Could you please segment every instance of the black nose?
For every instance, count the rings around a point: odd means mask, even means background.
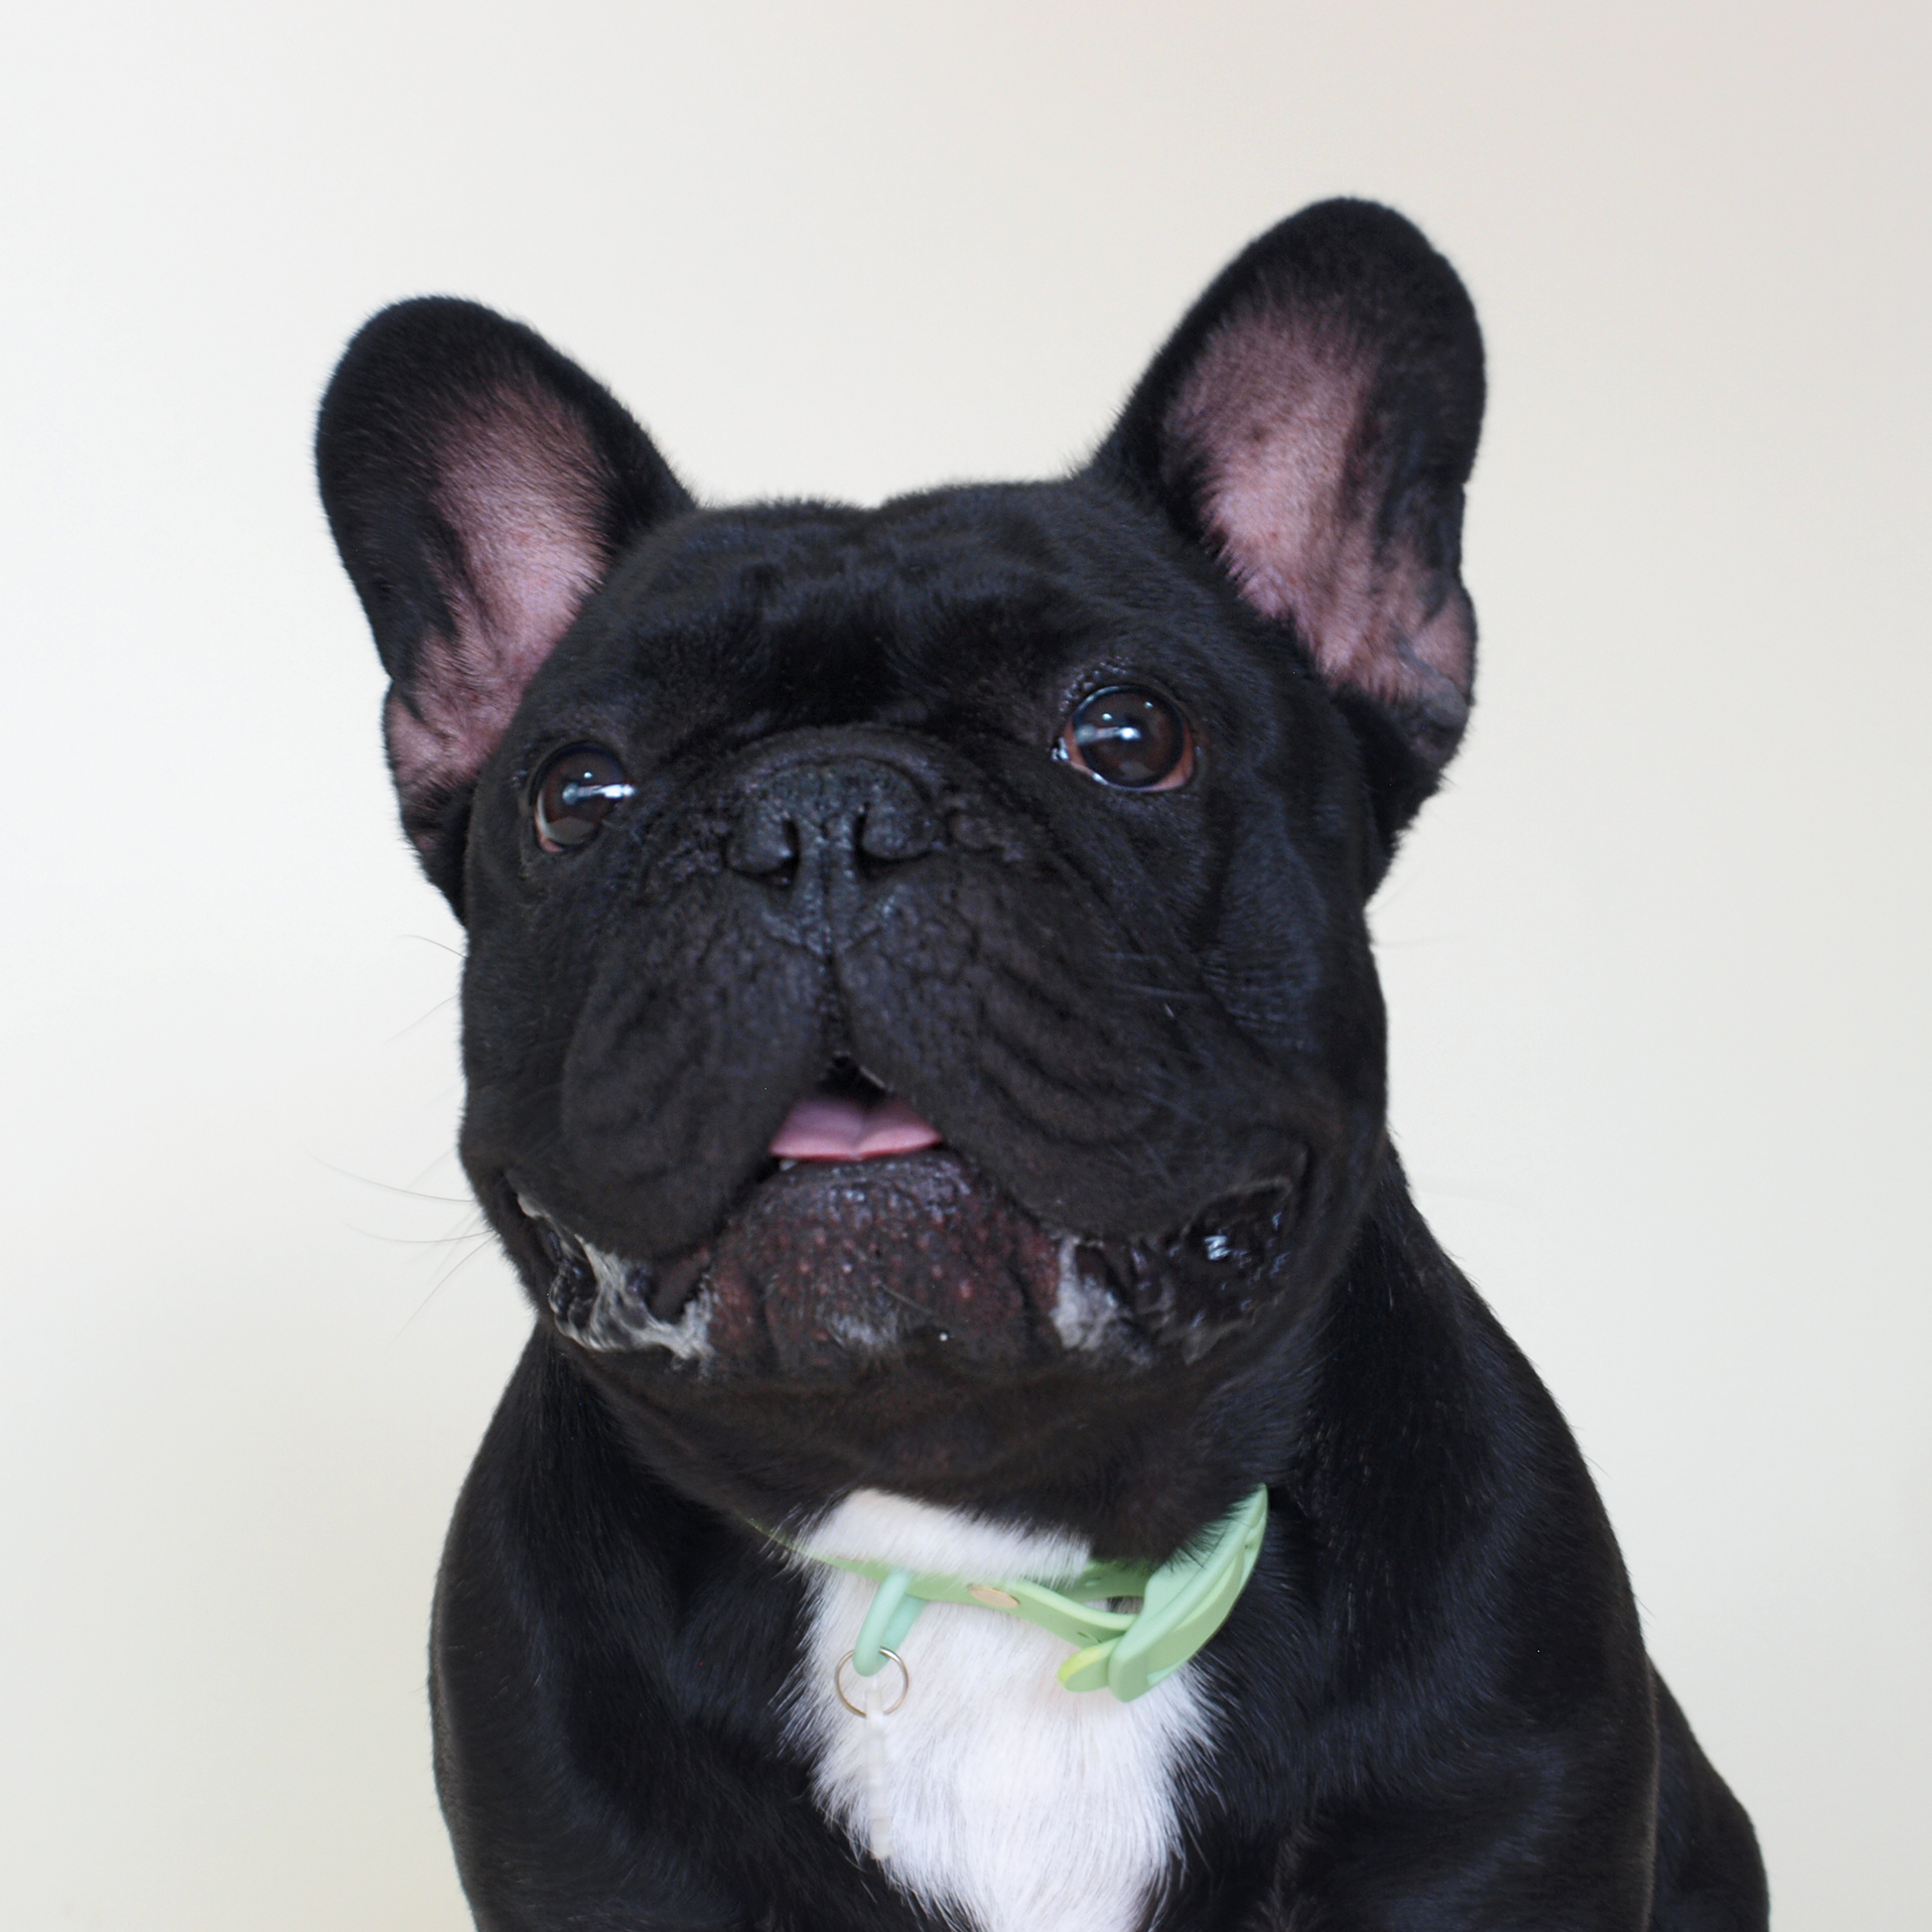
[[[745,794],[723,854],[731,870],[774,890],[769,909],[798,941],[814,946],[851,941],[870,923],[881,892],[898,867],[931,853],[941,844],[940,820],[915,779],[893,765],[872,759],[853,757],[788,764],[759,779]]]

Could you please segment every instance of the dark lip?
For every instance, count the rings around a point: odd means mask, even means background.
[[[1190,1363],[1230,1332],[1252,1326],[1269,1292],[1271,1273],[1302,1214],[1311,1158],[1307,1147],[1298,1147],[1284,1173],[1243,1184],[1216,1197],[1180,1226],[1159,1233],[1123,1237],[1041,1227],[1063,1246],[1062,1273],[1071,1268],[1082,1288],[1097,1293],[1145,1347],[1173,1346]],[[606,1252],[553,1216],[507,1173],[503,1177],[504,1206],[515,1214],[547,1269],[546,1300],[558,1329],[590,1348],[625,1347],[624,1333],[687,1361],[701,1351],[696,1343],[685,1349],[679,1337],[706,1286],[714,1246],[767,1182],[801,1168],[822,1173],[828,1181],[849,1185],[853,1173],[887,1165],[880,1160],[792,1162],[766,1157],[752,1173],[714,1235],[664,1260],[650,1264]],[[896,1169],[954,1162],[980,1172],[953,1148],[944,1145],[889,1159]],[[636,1311],[632,1326],[612,1325],[604,1304],[616,1294]],[[1042,1226],[1015,1204],[1012,1210]]]

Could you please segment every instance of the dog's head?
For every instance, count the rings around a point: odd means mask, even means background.
[[[1383,1146],[1383,1018],[1362,912],[1397,836],[1459,740],[1470,691],[1474,626],[1458,574],[1461,501],[1482,406],[1480,339],[1460,283],[1409,223],[1372,205],[1314,207],[1258,240],[1215,282],[1154,362],[1093,462],[1062,483],[947,488],[866,510],[813,502],[700,509],[610,394],[527,330],[465,302],[414,301],[380,314],[351,345],[324,403],[318,449],[327,509],[391,677],[386,736],[408,835],[467,924],[465,1159],[480,1197],[547,1318],[670,1478],[715,1501],[771,1519],[861,1484],[1073,1521],[1115,1548],[1161,1553],[1258,1479],[1281,1424],[1280,1361],[1345,1253]]]

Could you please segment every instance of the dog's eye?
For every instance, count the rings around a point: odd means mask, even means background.
[[[614,807],[633,795],[635,788],[626,781],[621,765],[613,754],[595,746],[578,746],[556,757],[544,769],[535,790],[533,817],[538,840],[544,850],[554,852],[585,844],[595,836]]]
[[[1119,685],[1093,693],[1072,708],[1055,747],[1054,756],[1112,787],[1161,791],[1183,785],[1192,774],[1195,758],[1194,736],[1186,720],[1165,699],[1147,690]]]

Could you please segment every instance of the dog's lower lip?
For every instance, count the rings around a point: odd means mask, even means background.
[[[641,1301],[655,1320],[676,1322],[702,1285],[710,1247],[704,1242],[660,1264],[637,1263],[600,1252],[593,1261],[592,1245],[519,1191],[515,1192],[516,1206],[536,1231],[538,1244],[552,1272],[546,1287],[547,1300],[560,1325],[574,1332],[588,1321],[613,1268],[621,1269],[628,1292]]]
[[[1097,1291],[1140,1342],[1173,1347],[1191,1362],[1225,1336],[1250,1327],[1274,1293],[1304,1199],[1310,1156],[1304,1147],[1277,1176],[1225,1193],[1180,1228],[1159,1236],[1122,1237],[1041,1232],[1060,1244],[1062,1301],[1075,1279],[1088,1296]],[[552,1271],[546,1294],[560,1327],[582,1339],[587,1324],[627,1304],[655,1336],[679,1324],[711,1285],[716,1244],[764,1185],[801,1169],[820,1171],[826,1182],[846,1193],[861,1180],[834,1178],[860,1163],[768,1157],[721,1233],[656,1263],[635,1262],[594,1246],[518,1193],[517,1202],[534,1227]],[[942,1149],[920,1148],[893,1162],[900,1173],[934,1159],[944,1168],[958,1159]],[[1096,1304],[1074,1303],[1066,1319],[1078,1330],[1091,1321]],[[1039,1308],[1069,1346],[1074,1346],[1054,1303]]]
[[[668,1321],[677,1320],[701,1286],[709,1254],[708,1247],[702,1244],[672,1261],[652,1271],[645,1293],[646,1305],[658,1319]]]
[[[1249,1326],[1258,1312],[1299,1212],[1308,1164],[1305,1152],[1288,1173],[1221,1197],[1178,1230],[1153,1238],[1075,1238],[1068,1258],[1085,1285],[1103,1290],[1149,1338],[1174,1340],[1190,1361],[1226,1334]]]

